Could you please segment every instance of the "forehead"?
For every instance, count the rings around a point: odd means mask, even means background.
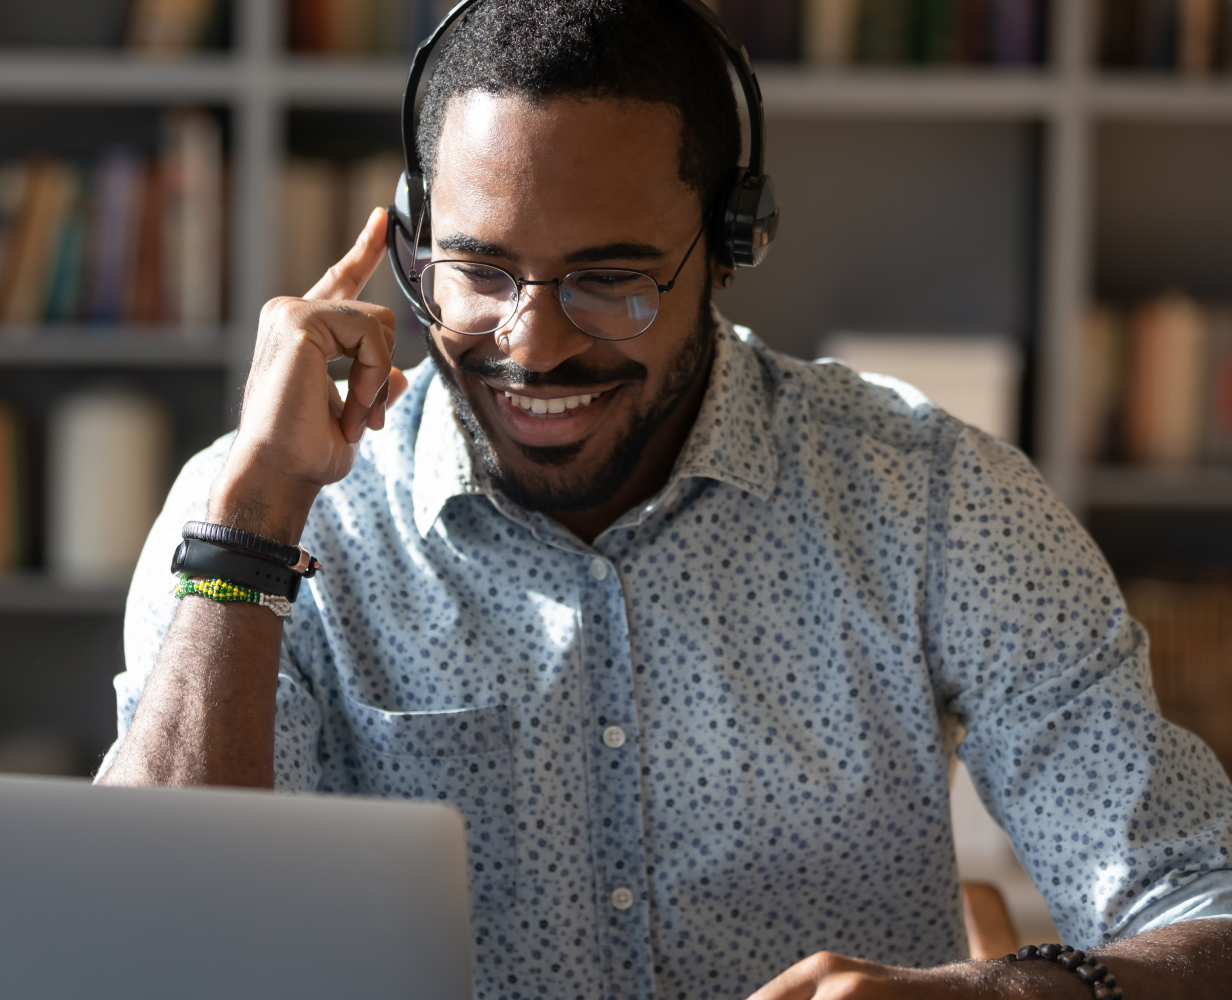
[[[450,101],[436,159],[433,192],[433,219],[449,228],[481,235],[474,227],[551,232],[557,237],[573,236],[580,225],[592,233],[596,226],[674,228],[679,222],[695,225],[701,209],[696,195],[679,177],[680,123],[676,110],[667,105],[596,98],[559,97],[541,101],[513,95],[493,95],[475,91]]]

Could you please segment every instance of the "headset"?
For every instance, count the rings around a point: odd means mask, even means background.
[[[750,146],[748,167],[737,166],[716,202],[710,227],[720,263],[727,267],[755,267],[764,260],[777,231],[779,211],[773,185],[764,168],[765,124],[761,91],[746,49],[702,0],[679,0],[694,13],[723,49],[740,82],[749,116]],[[401,121],[405,168],[397,184],[394,205],[388,207],[389,221],[386,234],[387,255],[394,274],[417,319],[427,328],[435,324],[424,303],[417,272],[431,260],[430,200],[427,182],[419,159],[415,139],[415,111],[420,84],[432,52],[450,27],[470,8],[481,0],[461,0],[415,51],[403,99]],[[408,275],[400,263],[397,245],[399,234],[414,254],[414,275]]]

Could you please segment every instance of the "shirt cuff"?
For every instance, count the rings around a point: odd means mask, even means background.
[[[1191,883],[1157,900],[1137,914],[1114,938],[1119,940],[1172,924],[1190,920],[1210,918],[1232,919],[1232,870],[1223,869],[1207,872]]]

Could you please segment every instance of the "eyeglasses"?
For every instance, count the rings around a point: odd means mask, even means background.
[[[670,292],[706,228],[704,223],[669,282],[663,286],[644,272],[617,268],[586,268],[573,271],[558,279],[536,280],[520,279],[499,266],[464,260],[438,260],[408,267],[406,262],[415,260],[411,248],[417,242],[407,238],[400,220],[394,244],[398,267],[409,282],[419,284],[422,301],[433,320],[454,333],[477,337],[494,333],[513,319],[522,301],[524,289],[533,286],[552,286],[566,316],[579,330],[593,338],[611,341],[631,340],[648,330],[658,315],[662,295]]]

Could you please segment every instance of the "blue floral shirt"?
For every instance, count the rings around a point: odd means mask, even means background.
[[[1102,555],[1020,452],[950,417],[902,383],[862,377],[838,363],[804,363],[775,353],[719,318],[713,371],[697,421],[663,490],[586,545],[549,518],[517,507],[487,484],[430,363],[418,368],[382,432],[368,434],[354,472],[317,498],[303,541],[326,565],[302,592],[283,640],[275,738],[277,788],[452,801],[468,819],[479,997],[741,999],[799,959],[822,948],[899,965],[931,965],[967,955],[948,806],[948,762],[957,746],[989,811],[1003,825],[1068,941],[1087,947],[1186,897],[1205,873],[1228,868],[1232,789],[1213,755],[1196,737],[1162,720],[1151,685],[1146,634],[1130,617]],[[151,535],[133,583],[126,618],[127,671],[116,678],[121,738],[176,609],[167,564],[184,521],[205,516],[209,487],[231,445],[225,437],[185,466]]]

